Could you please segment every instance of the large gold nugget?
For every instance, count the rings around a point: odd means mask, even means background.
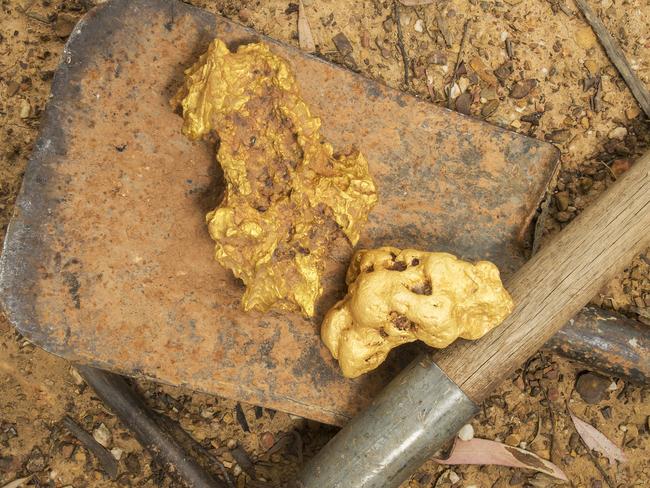
[[[227,185],[224,199],[219,207],[207,214],[209,232],[216,243],[215,259],[243,281],[247,288],[242,300],[243,309],[265,311],[272,307],[288,310],[300,310],[307,316],[313,316],[316,302],[322,293],[323,271],[330,252],[343,241],[348,249],[358,241],[361,229],[378,197],[364,157],[357,151],[334,157],[332,147],[319,135],[320,119],[311,115],[308,107],[300,97],[298,85],[285,60],[273,54],[264,43],[241,45],[236,52],[230,52],[223,42],[216,39],[194,65],[186,71],[185,83],[172,102],[182,106],[184,119],[183,132],[192,139],[219,137],[217,159],[223,170]]]
[[[321,331],[322,339],[334,357],[338,359],[344,376],[353,378],[372,370],[382,363],[392,348],[405,343],[420,340],[433,347],[444,348],[459,337],[466,339],[477,339],[502,322],[513,310],[513,301],[503,286],[496,266],[486,260],[474,264],[463,261],[450,254],[383,247],[375,250],[361,250],[356,253],[349,268],[347,278],[348,294],[326,314]]]

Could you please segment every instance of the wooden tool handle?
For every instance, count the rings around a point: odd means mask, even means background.
[[[515,310],[500,326],[479,340],[472,342],[459,340],[450,347],[433,353],[433,360],[475,402],[481,402],[507,377],[537,350],[575,314],[617,273],[650,244],[650,151],[643,156],[593,204],[564,229],[509,280],[507,287],[515,302]]]

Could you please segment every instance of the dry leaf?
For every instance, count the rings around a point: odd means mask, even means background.
[[[418,6],[427,5],[433,3],[434,0],[400,0],[400,4],[401,3],[406,6]]]
[[[316,50],[314,41],[312,33],[302,0],[299,0],[298,25],[299,42],[300,48],[304,51],[309,52],[313,52]]]
[[[626,457],[622,450],[611,442],[607,437],[591,425],[577,417],[570,411],[569,412],[578,433],[589,449],[598,451],[608,458],[610,464],[614,465],[616,460],[623,462],[627,461]]]
[[[20,478],[13,481],[3,486],[2,488],[18,488],[20,487],[32,478],[32,476],[27,476],[29,477]]]
[[[566,475],[555,465],[549,461],[543,459],[529,451],[486,439],[475,438],[469,441],[456,441],[450,456],[446,460],[434,459],[437,463],[447,465],[464,464],[487,465],[498,465],[511,467],[532,469],[564,481],[568,481]]]

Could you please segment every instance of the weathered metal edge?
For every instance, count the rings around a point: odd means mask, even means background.
[[[47,327],[34,328],[35,318],[34,302],[23,299],[39,292],[34,286],[40,263],[55,253],[41,236],[56,230],[47,228],[47,217],[59,203],[49,198],[43,190],[45,182],[54,175],[51,169],[59,158],[66,155],[66,143],[63,129],[66,101],[66,87],[74,81],[74,75],[84,67],[83,59],[74,59],[74,53],[83,48],[88,50],[91,37],[87,32],[93,30],[92,39],[97,38],[97,30],[119,24],[119,13],[134,6],[150,7],[154,4],[167,4],[178,12],[182,10],[190,12],[210,29],[214,29],[220,18],[204,10],[172,0],[113,0],[97,7],[88,13],[75,27],[64,48],[62,59],[58,67],[53,81],[51,98],[47,105],[42,121],[42,128],[33,153],[30,158],[12,220],[8,229],[0,262],[0,300],[9,319],[20,332],[37,345],[48,344],[44,349],[72,361],[79,361],[101,368],[109,368],[135,377],[146,378],[165,383],[154,375],[122,370],[119,365],[101,362],[57,348],[48,340]],[[254,38],[299,52],[299,49],[262,35],[247,27],[242,27]],[[388,87],[386,92],[394,101],[409,95]],[[349,71],[316,56],[308,55],[312,59],[341,71]],[[551,153],[549,160],[557,159],[559,153],[553,145],[544,144]],[[346,419],[332,412],[334,423],[341,425]],[[299,410],[307,412],[313,409],[308,405],[299,404]],[[425,100],[414,98],[418,103],[429,104]],[[495,127],[498,131],[511,132],[499,127]],[[545,188],[539,188],[541,196]],[[369,80],[383,87],[381,83]]]

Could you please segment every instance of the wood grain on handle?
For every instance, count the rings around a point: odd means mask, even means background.
[[[477,403],[489,396],[498,385],[533,354],[596,294],[602,286],[650,244],[650,152],[648,152],[598,199],[544,247],[510,279],[506,285],[516,304],[514,312],[501,325],[481,339],[473,342],[459,340],[447,348],[433,353],[433,358],[440,368]]]

